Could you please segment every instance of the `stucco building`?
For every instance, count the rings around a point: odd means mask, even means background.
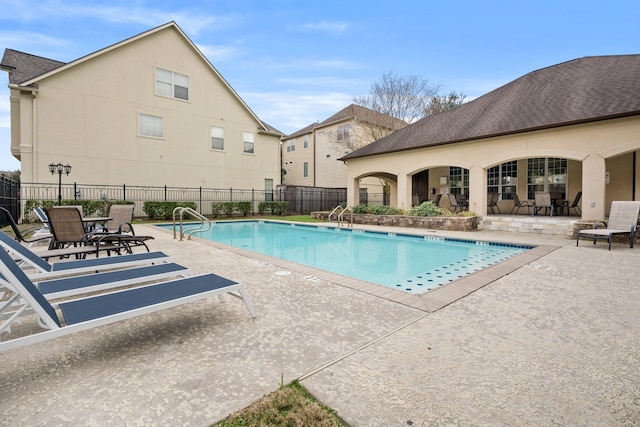
[[[372,142],[378,136],[385,135],[407,125],[403,121],[358,105],[352,104],[319,123],[314,123],[283,138],[282,145],[282,158],[284,173],[283,183],[287,185],[333,188],[345,188],[347,183],[347,167],[339,158]],[[360,188],[367,188],[371,195],[381,194],[383,190],[381,180],[375,177],[369,177],[360,182]]]
[[[640,54],[581,58],[532,72],[455,109],[430,116],[342,157],[347,164],[348,203],[358,204],[358,189],[361,178],[375,176],[384,177],[391,182],[391,205],[406,209],[431,193],[462,193],[468,195],[470,210],[480,215],[487,214],[488,192],[500,192],[499,205],[503,211],[510,212],[514,192],[522,199],[532,199],[535,191],[552,191],[561,193],[566,199],[572,199],[582,190],[582,218],[598,220],[605,217],[613,200],[638,200],[640,193],[640,179],[637,160],[640,149]]]
[[[11,154],[21,162],[21,179],[23,183],[41,183],[56,182],[58,178],[49,172],[48,163],[60,163],[72,165],[73,180],[83,184],[193,187],[263,189],[274,188],[280,181],[279,152],[281,133],[259,119],[174,21],[163,25],[67,63],[6,49],[0,67],[9,73],[11,120]]]

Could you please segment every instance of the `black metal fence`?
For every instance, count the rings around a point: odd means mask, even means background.
[[[0,206],[8,210],[15,219],[20,217],[20,183],[2,175],[0,175]],[[4,227],[10,224],[4,215],[0,216],[0,227]]]
[[[252,213],[257,213],[260,201],[287,201],[287,214],[308,214],[313,211],[332,210],[336,205],[346,203],[346,188],[325,188],[294,186],[279,186],[271,191],[248,189],[236,189],[232,188],[222,189],[199,187],[172,187],[132,186],[86,185],[75,183],[61,185],[60,190],[62,200],[90,200],[129,201],[135,203],[134,217],[146,217],[143,208],[145,201],[158,201],[195,202],[200,213],[206,216],[212,215],[212,202],[245,201],[252,202]],[[22,201],[31,200],[58,201],[58,184],[23,183],[21,184]],[[382,195],[373,195],[362,188],[360,194],[360,202],[382,204]]]

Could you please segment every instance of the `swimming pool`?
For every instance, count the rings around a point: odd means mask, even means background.
[[[198,237],[335,273],[414,294],[421,294],[498,263],[529,250],[532,246],[492,243],[473,240],[451,239],[434,236],[421,236],[399,233],[386,233],[346,228],[261,221],[228,221],[215,223],[207,233],[197,233]]]

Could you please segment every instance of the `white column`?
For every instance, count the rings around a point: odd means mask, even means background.
[[[583,160],[582,165],[582,189],[583,193],[582,200],[582,219],[589,220],[600,220],[605,218],[605,214],[608,207],[605,206],[606,196],[606,186],[605,182],[606,172],[606,166],[605,159],[596,154],[592,154]]]
[[[487,213],[487,171],[478,165],[474,165],[469,170],[469,210],[475,213],[479,216],[485,216]]]

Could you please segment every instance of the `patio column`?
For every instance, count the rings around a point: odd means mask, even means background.
[[[608,206],[605,205],[606,201],[606,186],[605,182],[606,168],[605,159],[597,154],[591,154],[582,161],[582,189],[583,193],[582,202],[582,219],[587,220],[599,220],[604,219]]]
[[[397,193],[395,197],[392,196],[391,200],[396,200],[396,207],[405,210],[411,209],[412,205],[412,176],[400,172],[397,176]],[[393,191],[393,185],[392,188]]]
[[[352,179],[352,185],[347,185],[347,201],[346,201],[348,206],[355,206],[359,204],[359,190],[360,190],[359,186],[360,180],[358,179]]]
[[[475,164],[469,170],[469,210],[475,213],[479,216],[485,216],[487,213],[487,170]]]

